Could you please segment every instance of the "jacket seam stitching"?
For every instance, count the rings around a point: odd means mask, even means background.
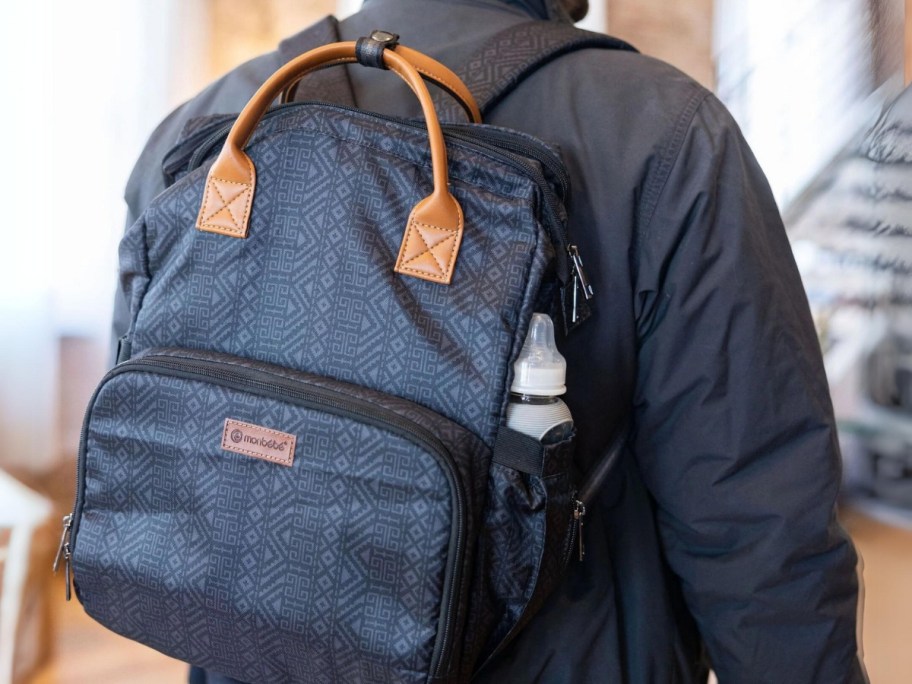
[[[706,90],[701,90],[690,100],[680,115],[676,124],[671,143],[666,149],[666,153],[660,162],[660,166],[647,189],[643,202],[644,204],[642,224],[642,230],[637,232],[644,237],[649,230],[661,197],[673,169],[680,155],[686,135],[690,129],[694,118],[701,105],[711,93]],[[637,240],[637,247],[636,252],[638,253],[640,240]]]

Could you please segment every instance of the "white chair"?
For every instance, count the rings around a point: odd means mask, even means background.
[[[46,524],[52,513],[52,507],[49,501],[32,491],[0,469],[0,528],[9,530],[10,534],[7,545],[0,545],[0,562],[3,568],[2,579],[0,583],[0,684],[10,684],[13,680],[17,644],[16,637],[20,629],[20,622],[30,558],[36,530]]]

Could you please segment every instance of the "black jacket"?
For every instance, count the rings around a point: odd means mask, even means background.
[[[634,429],[630,451],[586,517],[586,562],[574,564],[567,580],[520,637],[478,679],[485,682],[704,682],[708,658],[722,682],[828,683],[865,681],[856,643],[856,554],[834,515],[841,468],[832,411],[816,336],[783,226],[763,174],[726,109],[714,96],[672,67],[640,54],[588,49],[563,57],[535,73],[493,111],[487,122],[520,129],[560,145],[572,177],[571,224],[598,293],[593,321],[567,340],[569,403],[578,426],[581,464],[594,462],[623,412],[633,409]],[[401,34],[402,42],[457,68],[490,36],[511,24],[527,20],[531,1],[509,5],[493,0],[368,0],[361,12],[342,22],[343,39],[354,39],[378,27]],[[130,181],[126,196],[133,219],[161,188],[160,160],[189,118],[202,114],[238,111],[261,82],[291,56],[281,49],[240,66],[171,115],[155,132]],[[390,114],[418,116],[417,104],[392,76],[347,66],[358,106]]]

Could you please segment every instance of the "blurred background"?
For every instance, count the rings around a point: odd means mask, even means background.
[[[5,208],[4,247],[0,252],[0,683],[184,682],[185,666],[105,631],[84,615],[77,602],[63,603],[63,580],[48,573],[59,537],[61,515],[71,507],[76,453],[83,408],[108,362],[108,335],[118,240],[123,228],[122,188],[147,136],[161,118],[211,80],[330,12],[342,17],[360,7],[359,0],[34,0],[6,4],[0,32],[0,86],[8,104],[1,114],[12,159],[0,167]],[[584,26],[626,39],[644,52],[671,62],[718,94],[735,116],[768,175],[787,226],[816,320],[841,431],[846,477],[842,518],[863,556],[866,589],[864,645],[871,681],[886,684],[912,681],[912,419],[912,94],[890,107],[912,75],[912,0],[594,0]]]

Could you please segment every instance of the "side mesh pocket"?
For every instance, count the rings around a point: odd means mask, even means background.
[[[573,545],[573,529],[574,479],[572,475],[573,435],[555,444],[546,445],[508,428],[500,428],[489,473],[487,498],[479,537],[466,640],[466,671],[477,670],[488,658],[505,646],[536,612],[563,576]]]

